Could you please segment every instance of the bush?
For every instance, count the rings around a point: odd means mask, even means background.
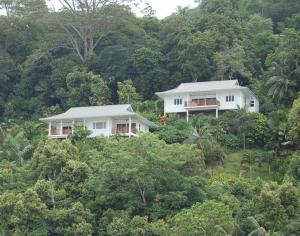
[[[233,149],[237,149],[241,147],[242,145],[242,140],[238,137],[235,135],[228,133],[223,133],[218,136],[218,142],[222,145],[228,148]]]
[[[288,175],[295,179],[295,180],[299,182],[300,180],[300,155],[295,155],[297,156],[294,156],[290,162],[288,169]]]
[[[176,119],[172,118],[174,119],[170,119],[168,125],[163,125],[159,126],[155,132],[158,136],[166,142],[169,143],[181,143],[188,138],[191,132],[191,129],[189,124],[184,120],[178,119]]]

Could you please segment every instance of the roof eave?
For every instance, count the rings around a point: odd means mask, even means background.
[[[242,87],[243,89],[248,91],[251,95],[257,99],[258,102],[259,100],[257,96],[252,90],[247,87]]]
[[[155,93],[157,96],[173,94],[187,93],[198,92],[211,92],[215,91],[230,90],[238,90],[243,88],[245,87],[238,86],[237,87],[229,88],[217,88],[213,90],[192,90],[176,91],[171,91],[171,90],[163,92],[159,92]]]
[[[151,128],[155,128],[158,126],[156,124],[150,121],[144,117],[140,115],[135,113],[135,116]]]

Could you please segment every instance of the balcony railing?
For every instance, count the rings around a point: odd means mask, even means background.
[[[113,134],[127,134],[129,133],[129,129],[128,127],[126,128],[127,127],[124,127],[120,128],[113,128],[112,131]],[[131,128],[131,133],[136,134],[138,133],[138,130],[134,127]]]
[[[215,98],[204,98],[202,99],[193,99],[192,101],[188,101],[184,103],[185,107],[191,107],[200,106],[198,107],[204,106],[202,107],[209,106],[220,106],[220,101]]]
[[[65,127],[62,129],[62,133],[61,130],[61,129],[56,128],[52,128],[50,134],[51,132],[51,136],[58,136],[62,135],[66,136],[72,132],[72,128],[70,127]]]

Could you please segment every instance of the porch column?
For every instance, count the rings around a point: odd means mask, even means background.
[[[60,126],[60,135],[63,135],[63,121],[61,119]]]
[[[51,126],[51,121],[49,121],[48,134],[48,136],[51,136],[51,130],[52,124]]]
[[[189,120],[189,111],[187,109],[186,118],[187,123]]]
[[[216,110],[216,118],[218,118],[218,107]]]
[[[131,116],[129,116],[129,137],[131,137]]]
[[[86,129],[86,121],[84,119],[83,122],[84,129]]]
[[[110,135],[111,130],[110,132],[111,129],[110,126],[110,121],[108,118],[106,122],[107,122],[107,137],[111,136]]]
[[[74,134],[74,125],[75,123],[73,119],[72,122],[72,132],[71,130],[72,134]]]

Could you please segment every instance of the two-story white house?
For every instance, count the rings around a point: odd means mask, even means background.
[[[48,123],[48,137],[62,139],[67,138],[69,134],[74,132],[74,128],[75,124],[81,124],[91,132],[90,137],[103,136],[121,135],[124,136],[136,136],[142,133],[149,132],[149,128],[155,128],[155,124],[152,122],[134,112],[130,104],[125,104],[123,105],[92,106],[86,107],[74,107],[61,114],[45,118],[39,119],[42,121]]]
[[[237,80],[224,80],[220,81],[212,81],[204,82],[184,83],[180,84],[177,88],[162,92],[157,92],[156,95],[164,99],[164,114],[176,113],[180,115],[184,115],[188,122],[189,118],[189,114],[202,112],[205,113],[213,112],[217,118],[220,112],[242,108],[249,112],[259,112],[259,101],[253,92],[247,87],[240,86]]]

